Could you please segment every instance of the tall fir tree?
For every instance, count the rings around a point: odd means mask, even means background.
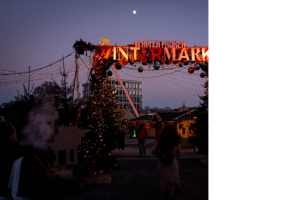
[[[115,149],[115,132],[118,127],[124,126],[124,122],[122,118],[124,112],[119,108],[117,96],[113,92],[114,88],[110,83],[110,79],[108,78],[107,71],[112,63],[110,60],[98,60],[91,76],[91,89],[90,110],[86,120],[82,119],[79,122],[79,127],[84,126],[88,123],[88,131],[82,139],[82,143],[79,147],[78,154],[79,171],[86,174],[96,173],[102,170],[106,170],[114,166],[115,160],[111,153],[112,150]]]
[[[73,87],[73,83],[71,83],[69,87],[67,81],[68,75],[65,71],[65,69],[63,66],[63,71],[60,72],[61,76],[62,76],[60,85],[54,80],[53,80],[55,87],[55,95],[57,99],[55,99],[56,103],[55,104],[56,110],[59,111],[59,124],[62,125],[66,126],[75,125],[76,123],[77,115],[79,108],[80,105],[76,98],[73,103],[72,105],[72,93],[74,88]]]
[[[205,95],[203,96],[199,96],[200,100],[200,104],[196,112],[197,119],[195,123],[192,125],[195,129],[196,131],[194,136],[189,139],[191,143],[198,147],[198,152],[202,154],[208,154],[209,152],[209,81],[208,78],[204,85],[202,85],[205,89]],[[209,78],[209,65],[207,64],[201,64],[201,68],[205,73],[205,77]]]

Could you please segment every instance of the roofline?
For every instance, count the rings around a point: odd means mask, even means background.
[[[179,120],[177,119],[184,115],[195,111],[197,108],[195,108],[191,110],[182,114],[183,115],[180,115],[173,119],[175,120]]]
[[[159,116],[158,112],[155,112],[153,116],[154,117],[154,115],[156,115],[159,121],[162,121],[161,117]],[[153,118],[152,118],[152,119],[153,119]]]

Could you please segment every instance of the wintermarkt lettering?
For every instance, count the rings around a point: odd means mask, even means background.
[[[151,61],[180,61],[184,60],[189,61],[208,61],[209,53],[208,47],[186,47],[184,40],[173,41],[159,40],[135,40],[135,44],[130,46],[95,46],[95,59],[107,59],[111,58],[114,60],[131,60],[131,62],[138,61],[142,62]]]

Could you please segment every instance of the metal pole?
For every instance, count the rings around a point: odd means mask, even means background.
[[[77,88],[76,86],[77,98],[78,103],[79,101],[80,96],[79,93],[80,95],[79,90],[79,72],[78,57],[79,57],[77,53],[77,50],[75,53],[76,70],[77,72],[76,76],[76,80]]]
[[[75,71],[74,80],[73,86],[72,97],[71,110],[72,112],[73,106],[74,94],[75,88],[75,84],[77,72],[77,67],[76,65]],[[75,51],[75,59],[77,56],[77,51]]]
[[[29,67],[29,76],[28,89],[28,98],[30,98],[30,93],[29,95],[30,87],[30,75],[31,77],[30,72],[30,65]]]
[[[134,112],[135,112],[137,118],[138,116],[139,118],[139,115],[136,109],[135,108],[135,107],[132,102],[130,96],[129,96],[127,91],[123,84],[123,83],[118,74],[113,64],[112,66],[111,66],[114,71],[114,72],[120,83],[122,87],[124,92],[125,92],[125,94],[129,101],[132,107]]]

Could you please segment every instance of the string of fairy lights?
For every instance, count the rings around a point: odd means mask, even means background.
[[[192,91],[197,92],[193,94],[189,92],[186,92],[187,87],[181,86],[180,87],[179,82],[176,86],[167,84],[165,84],[169,81],[164,80],[167,76],[171,79],[174,77],[174,73],[169,76],[158,75],[162,78],[158,79],[157,78],[152,80],[149,77],[156,77],[158,76],[154,74],[162,73],[160,70],[145,70],[141,73],[137,72],[137,70],[133,70],[136,68],[128,67],[127,69],[127,65],[123,67],[119,74],[122,75],[127,76],[134,79],[141,79],[142,83],[143,83],[147,84],[142,88],[145,88],[145,86],[149,87],[153,89],[160,94],[155,96],[164,96],[158,100],[157,101],[165,104],[166,106],[166,102],[170,102],[170,98],[171,98],[173,102],[174,100],[182,104],[183,101],[187,102],[186,105],[194,107],[199,104],[199,98],[197,95],[200,91],[199,84],[196,84],[200,82],[204,83],[203,80],[193,80],[193,84],[192,82],[183,81],[198,88],[198,91],[196,91],[196,88],[193,88]],[[140,73],[141,74],[149,72],[152,75],[144,75],[148,77],[145,77],[139,77]],[[144,93],[151,97],[151,99],[157,99],[156,97],[149,95],[149,91]],[[173,107],[174,109],[174,106],[167,104],[169,107]],[[177,89],[180,88],[185,89],[185,91],[183,90]],[[151,104],[147,101],[148,105],[150,105]],[[191,86],[187,89],[190,90]],[[167,94],[171,92],[171,95]],[[141,98],[144,100],[144,96]],[[142,92],[146,91],[148,90],[142,90],[144,91]],[[172,83],[174,83],[173,80]]]
[[[198,95],[204,95],[204,90],[201,85],[205,83],[206,79],[199,78],[199,74],[203,72],[201,69],[191,74],[187,69],[192,65],[184,65],[180,66],[174,64],[168,65],[161,65],[159,70],[155,70],[152,65],[144,65],[140,63],[135,63],[131,65],[129,63],[123,67],[118,72],[122,79],[140,80],[144,83],[142,99],[144,103],[143,106],[160,107],[161,104],[172,108],[181,107],[183,102],[188,106],[196,107],[199,103],[199,99]],[[3,69],[0,69],[0,104],[10,100],[13,100],[17,93],[22,94],[23,90],[23,84],[26,88],[30,77],[30,87],[37,87],[46,81],[56,81],[58,84],[62,76],[60,73],[64,66],[67,74],[69,74],[68,81],[73,83],[75,71],[75,51],[46,66],[30,70],[30,75],[28,70],[20,72]],[[93,61],[93,56],[81,55],[78,60],[79,70],[79,81],[81,85],[89,82],[89,74]],[[143,68],[143,72],[139,72],[139,68]],[[152,88],[149,90],[145,88]]]
[[[144,78],[143,83],[145,83],[151,88],[159,92],[161,95],[170,97],[172,99],[180,103],[182,103],[182,101],[177,100],[180,99],[184,98],[185,101],[190,101],[197,102],[191,98],[193,97],[191,97],[187,98],[186,94],[184,95],[179,95],[178,92],[172,90],[173,87],[165,87],[165,85],[166,81],[160,82],[157,81],[159,80],[152,80],[145,79]],[[165,92],[171,92],[169,91],[173,91],[172,94],[177,96],[176,98],[172,97],[171,97]],[[187,103],[187,105],[195,107],[194,103],[192,104]],[[173,107],[174,109],[174,106],[168,105],[169,107]],[[163,90],[162,92],[159,88],[162,88]],[[151,97],[156,99],[155,97],[151,96]],[[120,71],[124,74],[126,74],[122,72],[123,71]],[[162,103],[166,104],[165,102]]]
[[[16,93],[16,89],[17,89],[17,92],[21,92],[23,89],[22,87],[21,91],[18,90],[20,88],[7,88],[9,89],[3,90],[1,90],[1,93],[0,98],[8,97],[13,96],[17,96],[15,95]],[[31,86],[36,86],[36,87],[40,85],[46,81],[46,79],[35,79],[30,81],[33,82],[31,83],[36,84]],[[56,78],[61,78],[61,75],[59,74],[54,75],[56,76],[49,76],[51,77],[47,76],[49,77],[49,81],[55,80],[57,83],[59,80],[60,79],[56,80],[54,79]],[[68,72],[73,73],[75,73],[75,69]],[[84,80],[82,76],[80,79],[79,77],[80,82]],[[85,68],[83,68],[78,72],[82,72]],[[24,81],[24,83],[28,83],[29,81]]]
[[[29,76],[29,71],[20,73],[13,71],[15,73],[10,73],[8,78],[2,78],[7,76],[7,74],[4,76],[0,76],[0,99],[2,104],[4,99],[13,99],[15,95],[16,97],[18,92],[21,93],[23,92],[23,84],[25,84],[27,90],[28,89],[27,85],[29,81],[30,76],[30,87],[36,87],[40,85],[46,81],[54,81],[59,82],[61,78],[61,74],[60,73],[63,68],[63,64],[65,67],[65,72],[70,75],[68,78],[68,82],[73,81],[73,76],[75,72],[75,66],[74,57],[72,53],[66,56],[59,60],[45,67],[42,67],[35,70],[31,70]],[[79,65],[79,72],[83,71],[84,66]],[[7,70],[5,72],[13,72]],[[66,59],[71,58],[71,61]]]

